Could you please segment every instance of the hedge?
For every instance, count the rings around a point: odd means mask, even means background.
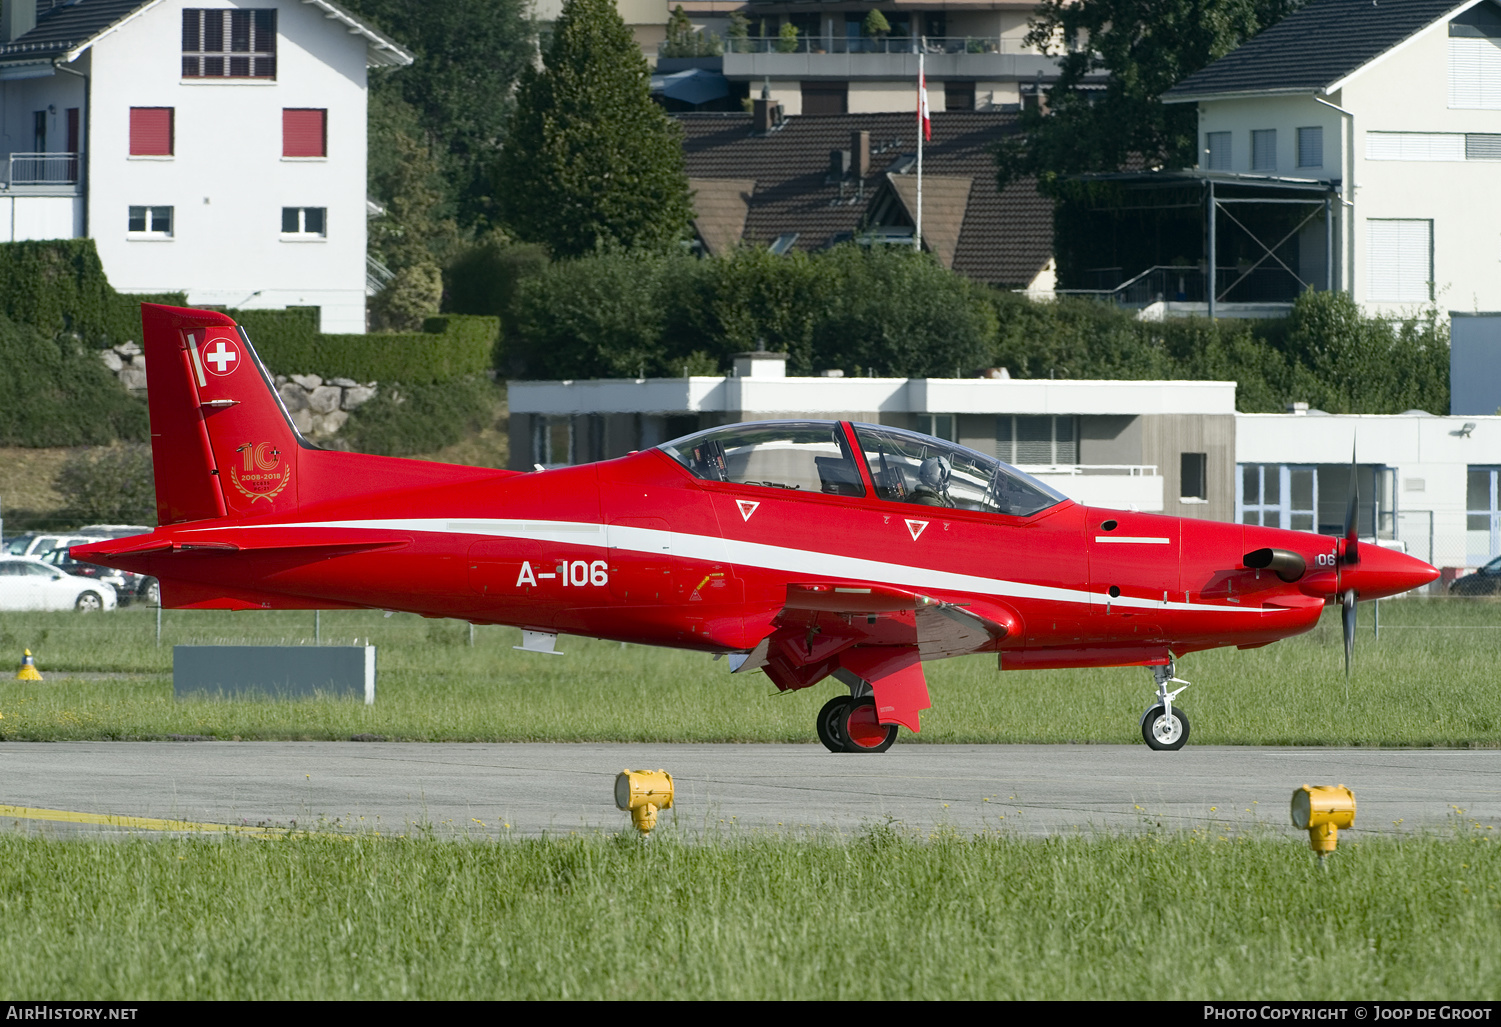
[[[66,334],[48,337],[30,325],[20,324],[0,313],[0,367],[6,374],[8,387],[6,401],[0,404],[0,446],[49,447],[108,444],[116,440],[145,441],[148,437],[148,418],[146,404],[130,396],[98,358],[97,351]]]
[[[474,315],[445,315],[426,319],[423,332],[367,334],[320,334],[317,329],[317,310],[310,308],[290,308],[286,310],[231,310],[226,312],[243,326],[268,369],[275,374],[314,373],[326,378],[346,377],[360,381],[397,381],[409,384],[443,382],[483,373],[491,367],[499,328],[499,318]]]
[[[141,338],[139,304],[144,301],[183,305],[186,297],[180,293],[145,296],[118,294],[108,283],[92,239],[0,243],[0,312],[14,322],[31,326],[48,338],[71,333],[89,345],[103,347]]]

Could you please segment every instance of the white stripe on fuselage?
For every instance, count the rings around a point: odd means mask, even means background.
[[[670,555],[686,559],[729,563],[794,574],[811,580],[828,577],[878,581],[900,587],[969,592],[1003,597],[1087,604],[1092,600],[1090,591],[1034,584],[773,545],[643,527],[575,522],[520,520],[456,520],[416,518],[412,519],[352,520],[243,525],[198,529],[204,532],[280,529],[358,529],[468,535],[620,549],[633,552]],[[1094,599],[1116,607],[1199,612],[1280,612],[1282,608],[1252,610],[1206,603],[1171,602],[1122,596],[1106,599],[1103,589]]]

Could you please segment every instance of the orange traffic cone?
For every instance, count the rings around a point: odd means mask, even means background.
[[[25,649],[22,664],[15,680],[36,681],[42,681],[43,677],[36,668],[34,657],[29,649]]]

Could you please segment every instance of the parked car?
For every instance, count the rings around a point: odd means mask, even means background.
[[[140,534],[148,534],[155,529],[146,526],[136,525],[104,524],[96,524],[92,525],[86,525],[78,529],[79,534],[96,535],[111,538],[119,538],[132,536]]]
[[[111,536],[100,534],[77,532],[53,532],[28,533],[17,536],[10,541],[6,549],[6,554],[16,556],[41,556],[55,549],[64,548],[96,541],[101,541]]]
[[[1474,572],[1455,579],[1448,588],[1452,595],[1471,596],[1492,595],[1501,594],[1501,557],[1497,557]]]
[[[121,605],[127,605],[137,602],[160,603],[160,587],[157,579],[137,573],[102,566],[74,559],[67,548],[58,548],[38,558],[43,562],[55,567],[67,574],[104,581],[114,587]]]
[[[70,575],[37,559],[0,556],[0,610],[56,610],[73,609],[83,612],[115,609],[118,601],[114,587],[102,580]]]

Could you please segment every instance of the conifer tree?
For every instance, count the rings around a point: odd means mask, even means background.
[[[684,238],[694,214],[686,176],[681,128],[649,96],[649,72],[644,58],[611,0],[566,0],[543,69],[524,71],[495,182],[497,204],[506,226],[519,240],[544,244],[560,259],[605,249],[662,250]]]

